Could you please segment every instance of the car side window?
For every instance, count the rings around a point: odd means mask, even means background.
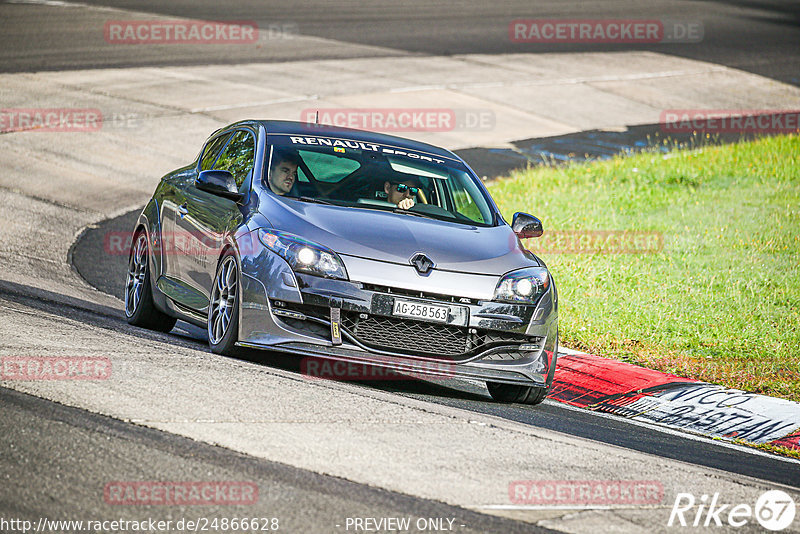
[[[207,144],[202,156],[200,168],[201,171],[211,169],[221,149],[225,146],[225,142],[229,139],[231,133],[226,133],[214,139]]]
[[[255,140],[253,136],[250,132],[242,130],[235,133],[213,167],[218,170],[227,170],[233,175],[238,187],[241,187],[248,175],[253,169],[255,150]]]

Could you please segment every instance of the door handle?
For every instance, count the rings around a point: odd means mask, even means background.
[[[189,204],[185,203],[183,205],[179,206],[177,211],[181,219],[185,217],[188,213],[188,205]]]

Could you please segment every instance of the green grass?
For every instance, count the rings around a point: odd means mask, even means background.
[[[546,232],[616,230],[659,232],[663,237],[663,249],[653,254],[549,253],[545,234],[538,246],[560,289],[560,343],[570,347],[672,373],[738,388],[800,401],[800,136],[788,135],[743,143],[661,153],[651,152],[586,164],[535,168],[519,171],[489,187],[508,221],[515,211],[526,211],[542,219]],[[529,240],[526,245],[537,251],[537,240]]]
[[[800,450],[781,446],[773,445],[768,443],[764,444],[757,444],[741,440],[733,440],[734,443],[758,449],[764,451],[796,459],[800,459]]]

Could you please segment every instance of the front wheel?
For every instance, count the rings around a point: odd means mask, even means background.
[[[238,265],[234,251],[228,250],[223,256],[219,264],[212,289],[207,324],[209,343],[212,352],[225,355],[232,355],[237,352],[236,343],[238,337],[239,293],[239,278]]]
[[[134,237],[133,244],[131,248],[125,290],[125,312],[128,324],[162,332],[170,332],[176,323],[177,319],[162,312],[155,306],[152,295],[152,283],[150,275],[149,263],[148,242],[146,232],[140,230]]]
[[[526,386],[491,382],[487,382],[486,386],[492,398],[500,402],[513,403],[522,403],[532,405],[540,404],[546,396],[547,388],[543,387]]]

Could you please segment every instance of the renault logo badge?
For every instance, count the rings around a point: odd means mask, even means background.
[[[414,255],[410,260],[411,265],[414,266],[418,273],[422,275],[427,275],[432,270],[435,265],[433,261],[424,254],[420,253]]]

